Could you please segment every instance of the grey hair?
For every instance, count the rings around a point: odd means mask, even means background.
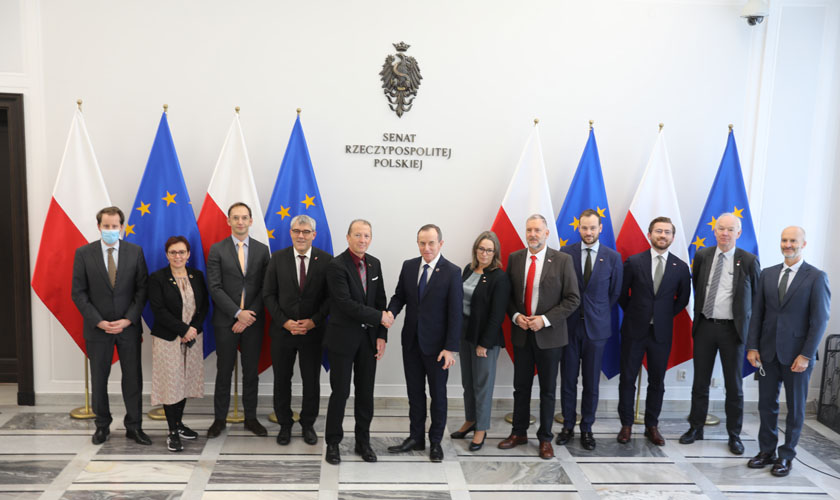
[[[731,216],[736,222],[736,230],[740,232],[742,229],[742,225],[739,217],[734,214],[735,213],[730,212],[726,212],[720,214],[717,219],[718,220],[724,217],[725,216]]]
[[[290,228],[299,225],[308,225],[312,231],[316,231],[316,220],[309,216],[304,214],[300,214],[292,218],[290,222]]]
[[[531,215],[526,219],[526,223],[532,220],[541,220],[547,228],[549,226],[548,225],[547,221],[543,215],[536,213]]]

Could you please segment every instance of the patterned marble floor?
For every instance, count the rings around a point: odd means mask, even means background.
[[[434,465],[425,452],[389,456],[385,448],[404,439],[408,427],[407,410],[392,401],[378,403],[372,430],[372,445],[379,456],[379,463],[367,464],[353,453],[353,418],[345,419],[346,438],[342,445],[342,464],[336,468],[323,462],[323,439],[315,447],[304,444],[296,426],[291,445],[282,447],[274,442],[279,427],[267,421],[268,408],[260,407],[260,418],[269,430],[269,438],[257,438],[238,425],[230,425],[219,439],[208,440],[202,436],[212,420],[209,401],[188,403],[185,422],[203,434],[196,442],[186,442],[183,453],[169,453],[165,448],[165,422],[146,420],[143,427],[154,441],[151,447],[141,447],[123,437],[122,415],[116,415],[110,439],[102,446],[91,445],[92,421],[71,420],[65,407],[54,406],[19,407],[0,404],[0,499],[200,499],[211,500],[256,499],[465,499],[487,500],[572,499],[840,499],[840,437],[811,418],[804,429],[797,461],[789,478],[773,478],[767,470],[748,470],[745,458],[756,454],[757,415],[746,415],[743,438],[747,453],[741,458],[728,453],[725,430],[722,426],[706,427],[706,439],[684,447],[676,439],[686,428],[684,415],[667,414],[660,425],[668,443],[662,448],[651,445],[641,435],[640,425],[631,443],[622,446],[614,440],[619,424],[613,413],[600,414],[594,429],[598,445],[594,452],[585,451],[576,439],[564,447],[555,447],[556,459],[541,461],[533,431],[528,445],[504,452],[495,445],[510,432],[501,412],[495,415],[484,448],[475,454],[467,451],[468,440],[444,440],[445,461]],[[452,410],[446,435],[461,425],[463,414]],[[324,423],[322,415],[315,427],[322,439]],[[119,408],[119,401],[114,400],[111,408]]]

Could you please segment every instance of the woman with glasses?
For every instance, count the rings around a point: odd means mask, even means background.
[[[153,273],[149,280],[148,297],[154,317],[151,333],[153,337],[153,371],[151,397],[151,405],[163,404],[169,430],[166,444],[169,451],[177,452],[183,450],[181,439],[195,440],[198,434],[183,424],[182,419],[186,398],[203,398],[204,377],[202,325],[208,312],[209,299],[202,271],[186,266],[190,256],[190,244],[184,236],[173,236],[166,241],[165,250],[169,265]]]
[[[465,421],[459,430],[450,434],[453,439],[463,439],[468,433],[473,432],[473,439],[469,446],[469,451],[479,451],[482,447],[489,427],[497,360],[500,350],[504,345],[502,326],[510,294],[510,284],[507,275],[501,267],[500,246],[497,236],[492,231],[485,231],[478,236],[473,245],[471,263],[466,266],[463,272],[464,309],[463,334],[460,349],[462,383],[464,390]]]

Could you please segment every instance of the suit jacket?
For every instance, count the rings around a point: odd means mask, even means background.
[[[650,249],[639,253],[628,257],[624,265],[622,292],[618,300],[625,313],[621,328],[621,334],[630,338],[640,339],[646,337],[652,317],[656,342],[671,342],[674,317],[687,306],[690,296],[690,272],[687,264],[669,251],[660,287],[654,295]]]
[[[376,339],[381,338],[387,340],[387,329],[381,326],[382,312],[386,307],[386,298],[382,276],[380,261],[369,254],[365,254],[366,270],[367,292],[362,287],[361,279],[348,249],[333,259],[327,269],[327,284],[330,296],[330,317],[326,330],[324,344],[331,351],[344,355],[354,355],[362,341],[369,342],[372,348],[376,349]]]
[[[561,251],[571,256],[581,297],[581,305],[567,320],[570,334],[574,334],[579,324],[580,310],[583,309],[583,321],[588,338],[595,341],[608,339],[612,333],[612,306],[617,303],[621,291],[623,276],[621,257],[619,253],[603,244],[599,244],[598,252],[592,256],[593,260],[592,273],[588,284],[584,285],[581,256],[582,248],[582,242],[562,247]]]
[[[441,255],[434,269],[429,269],[430,275],[422,297],[418,297],[418,287],[422,256],[404,261],[395,291],[388,305],[388,310],[396,316],[406,306],[406,315],[402,331],[401,341],[404,348],[411,346],[416,337],[421,352],[426,355],[438,355],[443,349],[453,352],[459,351],[463,313],[463,292],[460,269]]]
[[[505,316],[506,308],[510,298],[510,281],[503,269],[499,268],[490,271],[486,271],[481,275],[471,297],[470,304],[470,313],[464,333],[464,339],[474,345],[479,345],[486,348],[497,346],[504,347],[505,343],[502,327]],[[468,264],[464,269],[462,277],[462,282],[467,280],[474,272]]]
[[[187,268],[188,277],[194,294],[196,309],[189,323],[183,323],[182,318],[183,303],[180,290],[168,264],[167,266],[151,274],[149,281],[148,298],[154,317],[154,321],[151,331],[151,335],[170,341],[185,335],[190,327],[194,327],[200,334],[203,330],[203,324],[209,309],[209,299],[202,271],[192,268]]]
[[[580,296],[571,257],[554,249],[547,248],[539,283],[539,297],[533,315],[545,315],[551,325],[533,333],[538,347],[544,349],[562,347],[568,343],[568,336],[566,318],[576,310],[580,303]],[[524,298],[527,255],[529,251],[527,248],[509,254],[507,272],[511,285],[511,294],[507,310],[511,320],[515,313],[525,314]],[[512,320],[511,341],[516,346],[524,346],[529,332],[522,329]]]
[[[253,238],[249,238],[249,244],[245,275],[239,266],[238,249],[229,236],[211,246],[207,262],[207,278],[209,291],[214,303],[213,323],[219,327],[230,329],[236,321],[235,315],[239,309],[243,288],[245,292],[245,303],[243,309],[252,311],[257,315],[258,323],[264,321],[264,305],[262,293],[262,287],[267,266],[270,259],[270,254],[267,246]]]
[[[757,285],[760,271],[758,256],[736,247],[733,257],[733,291],[732,304],[734,324],[738,335],[740,343],[744,343],[749,326],[752,308],[753,295]],[[694,302],[694,321],[691,333],[694,335],[705,304],[708,282],[717,246],[700,249],[696,253],[692,265],[692,277],[695,301]]]
[[[828,278],[825,272],[804,261],[789,285],[781,304],[778,298],[778,284],[783,265],[779,264],[763,270],[760,275],[758,285],[753,303],[752,314],[746,348],[759,351],[762,361],[770,361],[777,357],[782,365],[790,365],[799,354],[812,360],[816,357],[819,344],[828,323],[830,307],[830,292]]]
[[[71,297],[83,317],[83,335],[86,340],[94,340],[110,335],[95,326],[101,321],[114,321],[125,318],[132,322],[122,333],[142,335],[141,314],[146,302],[147,284],[147,269],[142,249],[137,245],[123,241],[119,243],[117,272],[115,286],[111,286],[99,239],[98,240],[76,249],[74,259]]]
[[[263,296],[266,308],[272,318],[271,331],[272,341],[322,344],[329,308],[329,297],[326,282],[326,272],[332,258],[330,254],[312,246],[303,292],[297,283],[300,263],[293,245],[273,253],[268,265],[263,286]],[[294,335],[282,326],[290,319],[294,321],[310,318],[316,326],[305,335]]]

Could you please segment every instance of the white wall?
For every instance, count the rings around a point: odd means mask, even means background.
[[[823,267],[829,243],[830,212],[837,132],[839,0],[772,2],[772,13],[759,27],[749,27],[738,15],[743,1],[535,1],[516,6],[507,2],[423,2],[394,8],[393,2],[190,2],[32,1],[8,0],[0,7],[21,17],[20,56],[0,57],[0,90],[26,94],[32,265],[76,99],[82,97],[88,128],[113,201],[128,211],[133,202],[164,102],[168,104],[170,126],[197,214],[235,105],[242,106],[241,118],[263,206],[267,204],[298,106],[303,108],[302,119],[337,252],[346,247],[342,234],[350,219],[363,216],[374,223],[373,253],[383,261],[386,286],[392,291],[402,259],[415,256],[414,232],[422,223],[437,222],[444,230],[446,258],[465,264],[474,235],[491,225],[534,117],[539,119],[554,208],[559,210],[586,139],[589,118],[594,119],[615,231],[620,227],[654,141],[658,122],[664,122],[686,234],[694,230],[726,142],[727,124],[733,122],[758,228],[762,263],[778,263],[778,232],[786,224],[802,224],[809,229],[808,261]],[[33,293],[36,392],[79,392],[83,387],[81,354]],[[452,147],[453,159],[425,159],[423,172],[373,169],[371,158],[344,155],[344,144],[377,144],[383,131],[416,133],[418,145]],[[387,108],[377,75],[386,56],[401,39],[410,44],[424,77],[414,109],[399,119]],[[378,378],[377,395],[404,395],[398,329],[394,329]],[[513,366],[505,356],[500,362],[496,395],[510,397]],[[674,370],[667,379],[669,399],[690,398],[691,364],[686,382],[676,382]],[[602,382],[602,399],[617,398],[617,381]],[[791,174],[799,178],[809,196],[790,195]],[[450,397],[461,394],[458,369],[450,377]],[[745,382],[747,399],[756,399],[755,382]],[[260,392],[270,393],[270,374],[265,374]],[[147,375],[151,369],[151,352],[143,352]],[[207,380],[212,382],[214,364],[208,359]]]

